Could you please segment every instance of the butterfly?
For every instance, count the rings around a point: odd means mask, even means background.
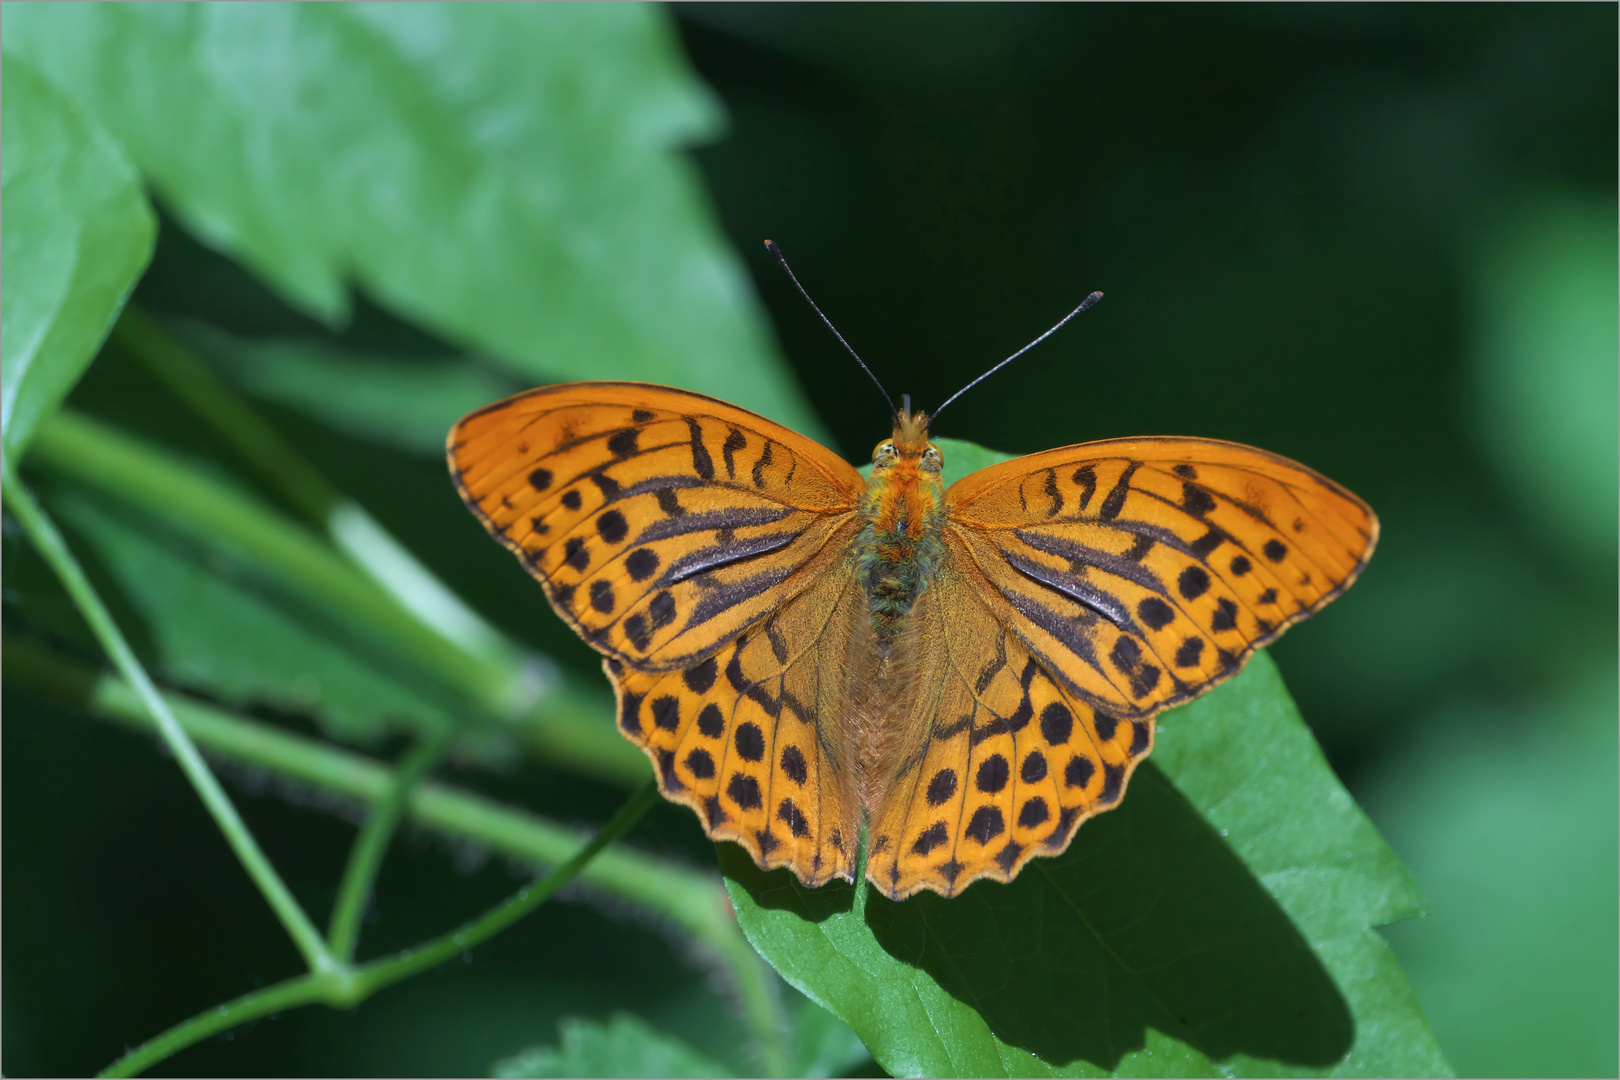
[[[764,870],[787,866],[807,887],[856,878],[864,829],[867,881],[893,900],[927,889],[951,897],[981,878],[1010,882],[1030,859],[1062,853],[1083,820],[1119,805],[1134,768],[1152,751],[1155,715],[1232,678],[1252,653],[1338,597],[1360,574],[1377,542],[1378,520],[1362,500],[1301,464],[1248,446],[1213,439],[1157,437],[1086,442],[991,465],[943,488],[943,457],[922,411],[895,410],[891,436],[877,444],[869,479],[832,451],[770,420],[715,398],[666,386],[606,381],[543,386],[468,414],[448,434],[449,470],[469,509],[541,584],[554,611],[597,652],[616,691],[619,730],[649,756],[664,796],[693,809],[710,838],[739,843]]]

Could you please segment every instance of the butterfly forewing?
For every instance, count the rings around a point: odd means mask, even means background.
[[[1361,571],[1377,538],[1377,522],[1363,502],[1304,466],[1248,447],[1211,440],[1164,438],[1086,443],[992,466],[960,481],[948,493],[950,529],[991,587],[991,606],[1003,624],[1013,627],[1040,662],[1078,699],[1122,718],[1144,717],[1195,696],[1237,671],[1252,652],[1341,593]]]
[[[492,533],[541,581],[554,608],[597,650],[636,670],[679,670],[710,655],[806,586],[805,568],[851,515],[863,483],[852,467],[820,446],[761,417],[702,395],[632,383],[583,383],[541,388],[470,414],[449,433],[451,471],[465,500]]]
[[[860,819],[850,738],[852,681],[859,675],[852,655],[866,626],[866,604],[848,554],[853,522],[827,546],[821,562],[808,569],[814,581],[803,593],[708,659],[676,673],[635,672],[610,659],[605,664],[618,689],[620,729],[652,758],[664,796],[693,808],[713,839],[739,842],[763,869],[789,865],[806,885],[817,886],[835,877],[853,880]]]

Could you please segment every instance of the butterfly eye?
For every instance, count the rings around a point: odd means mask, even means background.
[[[892,440],[885,440],[877,445],[873,452],[873,463],[885,463],[896,456],[896,450]]]
[[[922,455],[922,470],[931,473],[938,473],[942,471],[943,463],[943,455],[936,445],[929,443]]]

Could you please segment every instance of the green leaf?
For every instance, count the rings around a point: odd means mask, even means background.
[[[1121,807],[1083,826],[1064,856],[1034,862],[1010,885],[982,881],[950,901],[927,892],[897,905],[860,884],[805,891],[786,870],[765,874],[735,845],[721,845],[722,866],[744,933],[789,982],[847,1022],[890,1074],[968,1076],[1115,1075],[1442,1074],[1448,1071],[1409,985],[1374,926],[1421,913],[1421,899],[1396,859],[1332,774],[1263,652],[1232,683],[1161,718],[1153,759],[1139,770]]]
[[[545,1077],[724,1077],[732,1074],[679,1040],[655,1030],[637,1017],[623,1013],[616,1013],[607,1024],[578,1018],[565,1019],[559,1023],[560,1046],[531,1048],[495,1064],[491,1075],[503,1078]]]
[[[199,322],[175,326],[176,335],[207,357],[238,386],[255,395],[295,409],[349,435],[442,459],[448,430],[466,413],[523,389],[520,384],[469,358],[449,357],[436,360],[416,360],[355,354],[313,341],[244,339]]]
[[[406,666],[377,649],[371,654],[348,633],[247,565],[220,550],[177,535],[133,512],[68,489],[51,499],[52,510],[85,541],[143,621],[157,672],[168,683],[198,688],[231,705],[265,705],[318,718],[330,734],[348,741],[370,742],[401,725],[422,730],[444,730],[453,718],[432,686],[419,685]]]
[[[96,122],[46,84],[27,63],[12,57],[8,48],[4,63],[2,179],[6,219],[3,234],[3,273],[7,287],[0,294],[0,416],[5,454],[15,464],[41,421],[58,407],[94,356],[151,254],[156,225],[136,171],[115,142]]]
[[[808,999],[800,998],[801,1004],[794,1017],[792,1038],[793,1052],[793,1075],[803,1077],[834,1077],[846,1075],[858,1067],[871,1061],[871,1056],[857,1035],[845,1024],[825,1009]]]
[[[1422,725],[1406,754],[1383,767],[1368,786],[1366,803],[1432,899],[1432,913],[1424,920],[1389,928],[1391,943],[1419,992],[1437,1033],[1465,1076],[1603,1076],[1616,1074],[1617,981],[1620,830],[1616,826],[1617,703],[1612,638],[1583,663],[1568,664],[1556,685],[1518,708],[1469,702],[1467,709],[1451,707]]]
[[[1470,266],[1480,323],[1476,349],[1481,443],[1530,518],[1577,550],[1611,565],[1616,547],[1618,451],[1614,402],[1620,386],[1616,363],[1617,331],[1616,210],[1612,200],[1543,199],[1527,202],[1497,227]]]
[[[590,377],[668,382],[716,393],[814,435],[821,430],[774,350],[744,272],[717,229],[685,146],[714,135],[723,120],[717,102],[685,67],[666,10],[648,5],[39,5],[7,7],[6,50],[29,59],[122,139],[156,190],[192,232],[253,268],[296,304],[334,323],[347,316],[349,277],[403,316],[472,351],[497,355],[527,381]]]

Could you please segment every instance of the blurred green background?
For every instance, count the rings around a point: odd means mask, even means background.
[[[639,348],[691,373],[691,384],[772,413],[862,461],[887,424],[881,400],[760,247],[776,239],[812,295],[889,387],[928,408],[1054,322],[1092,288],[1108,293],[1098,307],[951,408],[936,433],[1015,453],[1127,434],[1187,434],[1245,441],[1301,460],[1361,494],[1381,515],[1384,540],[1360,585],[1272,651],[1332,762],[1427,893],[1433,913],[1387,932],[1460,1075],[1614,1075],[1617,1065],[1616,522],[1616,11],[1612,5],[679,6],[654,12],[671,60],[623,59],[556,109],[570,145],[596,145],[574,108],[652,69],[678,83],[683,61],[703,84],[642,115],[630,141],[691,149],[671,182],[690,202],[616,211],[633,159],[611,146],[592,159],[590,183],[556,197],[575,262],[604,268],[590,295],[559,279],[550,302],[574,311],[610,293]],[[161,234],[134,301],[197,344],[320,467],[505,632],[588,675],[594,663],[460,506],[435,455],[444,416],[548,377],[593,375],[585,339],[544,314],[479,336],[475,298],[411,297],[382,264],[361,265],[351,312],[339,277],[312,287],[268,217],[257,240],[169,204],[185,162],[165,174],[156,179]],[[286,973],[294,956],[173,767],[148,740],[95,722],[50,698],[8,686],[4,750],[4,1072],[86,1073],[175,1019]],[[522,1047],[556,1041],[559,1017],[630,1012],[745,1071],[725,992],[672,930],[582,892],[467,958],[344,1013],[305,1009],[202,1044],[159,1068],[172,1074],[479,1073]],[[367,938],[400,946],[502,897],[515,879],[499,861],[415,835],[386,864]],[[244,771],[227,774],[251,824],[301,897],[329,896],[353,829],[312,793]],[[224,471],[230,459],[136,362],[109,347],[69,403]],[[97,655],[21,538],[5,537],[5,628],[90,659]],[[482,790],[566,820],[602,821],[619,791],[530,760],[493,774],[466,766]],[[684,251],[685,235],[717,239],[679,272],[715,286],[696,299],[612,268],[615,245]],[[636,835],[644,847],[705,867],[714,857],[686,811],[663,806]],[[89,559],[141,649],[161,654],[138,597]],[[702,320],[716,296],[745,313],[706,354]],[[53,504],[81,537],[101,526],[61,487]],[[554,42],[591,64],[589,16]],[[304,56],[298,76],[317,94],[327,58]],[[390,129],[380,122],[364,136],[388,165]],[[330,235],[364,229],[321,208]],[[260,713],[315,730],[286,704]],[[133,82],[127,110],[161,104]],[[478,224],[421,221],[423,233]]]

